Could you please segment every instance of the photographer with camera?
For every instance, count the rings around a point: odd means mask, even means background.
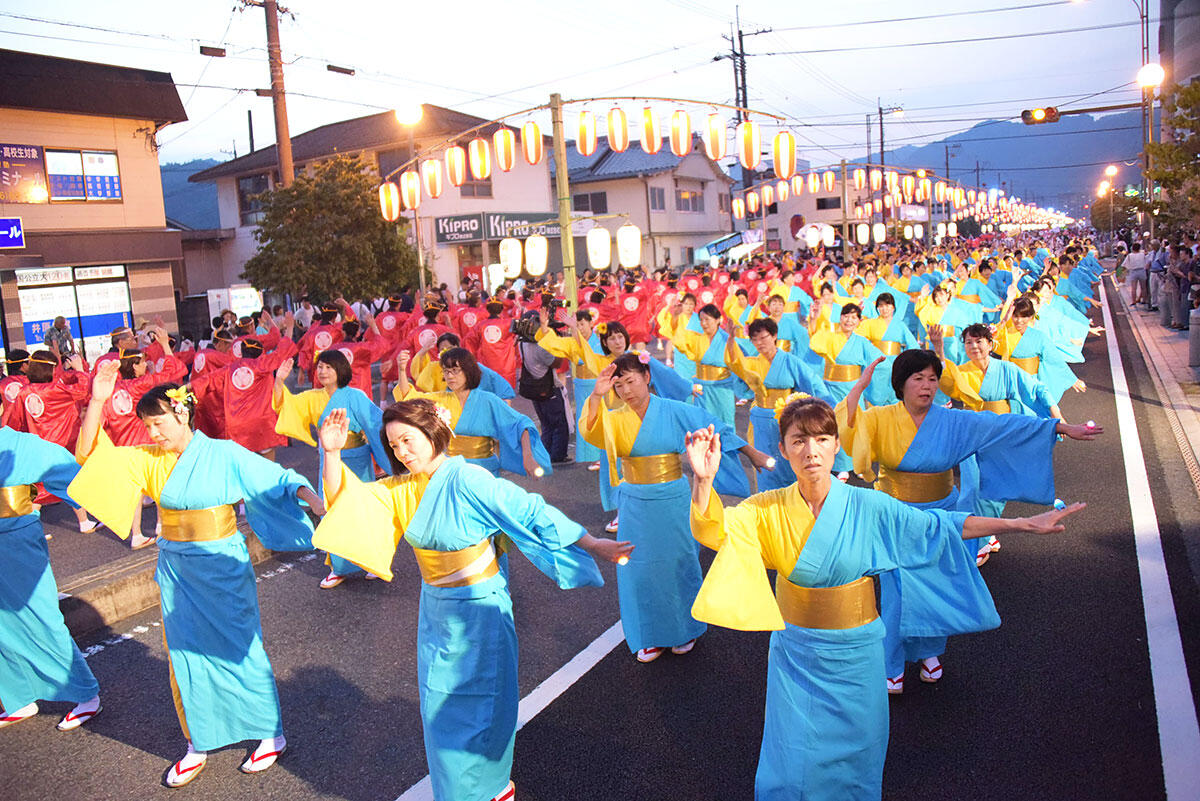
[[[517,338],[517,346],[521,359],[518,387],[518,394],[531,401],[539,421],[542,441],[552,461],[556,463],[568,461],[567,452],[571,431],[564,392],[555,369],[560,359],[538,345],[536,339],[540,324],[538,311],[530,310],[512,325]],[[553,314],[553,304],[549,310]]]

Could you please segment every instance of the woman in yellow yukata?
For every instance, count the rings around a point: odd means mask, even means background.
[[[1085,507],[1083,503],[1028,518],[1002,519],[975,517],[963,512],[914,509],[882,493],[830,480],[833,458],[840,448],[837,419],[827,403],[810,398],[790,402],[780,410],[781,450],[797,476],[796,484],[756,494],[733,508],[724,508],[712,482],[722,458],[721,437],[710,428],[689,433],[686,450],[693,474],[691,501],[692,528],[699,542],[718,551],[691,610],[698,620],[742,631],[771,631],[764,728],[754,791],[755,801],[880,801],[888,737],[888,701],[882,681],[884,625],[877,614],[872,576],[900,567],[912,568],[936,563],[962,548],[959,542],[1001,532],[1054,533],[1064,530],[1061,520]],[[927,637],[980,628],[995,611],[991,604],[954,604],[936,596],[921,596],[904,611]],[[778,571],[773,594],[766,571]]]
[[[604,584],[593,558],[617,562],[630,557],[630,544],[595,538],[541,498],[447,451],[455,436],[449,410],[425,398],[393,404],[382,415],[393,475],[375,482],[362,482],[341,460],[349,423],[343,412],[329,414],[320,429],[324,491],[331,505],[314,538],[316,544],[390,581],[395,551],[402,538],[412,546],[422,580],[417,629],[417,675],[425,749],[435,799],[439,801],[512,801],[515,791],[510,780],[518,712],[517,644],[507,572],[500,568],[494,532],[501,531],[542,572],[564,589]]]
[[[83,466],[69,487],[69,494],[119,536],[128,536],[134,511],[144,494],[156,501],[162,523],[155,580],[160,589],[164,638],[175,706],[189,749],[167,772],[165,785],[178,788],[192,781],[205,766],[208,751],[247,740],[260,741],[241,767],[244,773],[258,773],[272,766],[286,746],[274,674],[264,647],[254,575],[244,536],[237,527],[234,503],[244,502],[247,521],[263,545],[272,550],[312,550],[312,526],[300,502],[322,515],[325,507],[303,477],[229,440],[211,439],[191,428],[196,399],[188,388],[166,383],[147,391],[136,407],[153,445],[115,447],[101,428],[104,406],[113,394],[119,363],[115,359],[98,367],[78,441],[77,458]]]

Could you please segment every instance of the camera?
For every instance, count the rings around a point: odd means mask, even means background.
[[[516,335],[519,340],[529,342],[535,342],[537,333],[540,327],[539,319],[535,316],[526,316],[511,323],[510,330]]]

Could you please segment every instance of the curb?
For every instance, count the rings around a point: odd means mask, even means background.
[[[148,548],[127,558],[69,577],[59,584],[59,605],[69,631],[76,638],[110,626],[115,622],[159,605],[159,589],[154,577],[158,557],[156,548]],[[264,548],[247,525],[243,523],[238,528],[245,536],[252,565],[273,557],[273,553]]]

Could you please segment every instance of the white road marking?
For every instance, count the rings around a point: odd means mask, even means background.
[[[579,653],[540,684],[519,702],[517,721],[518,731],[590,670],[624,640],[623,625],[618,621],[594,640]],[[433,801],[431,779],[428,775],[397,798],[396,801]]]
[[[1114,324],[1102,281],[1100,291],[1127,484],[1145,617],[1166,793],[1169,799],[1195,798],[1200,782],[1200,733],[1163,552],[1160,533],[1121,355],[1117,343]]]

